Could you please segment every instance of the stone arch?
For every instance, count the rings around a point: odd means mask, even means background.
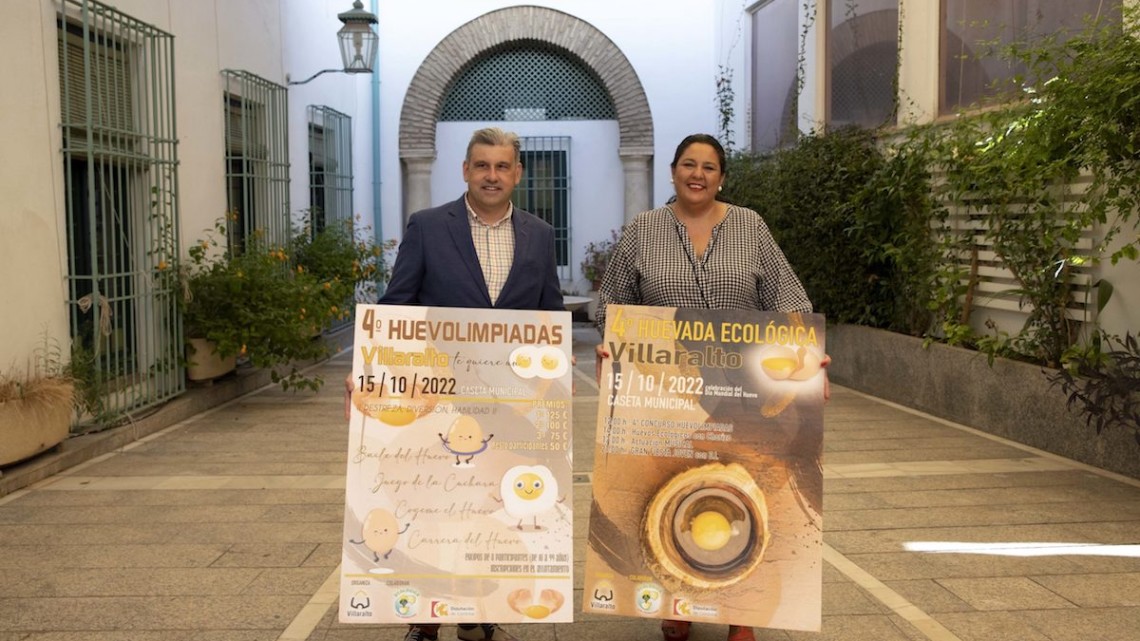
[[[625,211],[634,213],[650,208],[650,169],[653,152],[653,122],[647,98],[636,72],[622,51],[602,32],[585,21],[560,11],[536,6],[516,6],[489,12],[455,29],[430,52],[413,76],[402,106],[399,131],[399,154],[405,169],[405,217],[414,211],[430,206],[431,166],[436,154],[436,127],[446,90],[452,81],[470,61],[484,53],[514,41],[535,40],[550,44],[575,56],[596,73],[614,104],[619,125],[619,151],[625,171]]]

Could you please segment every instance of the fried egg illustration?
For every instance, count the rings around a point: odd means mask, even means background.
[[[550,379],[558,378],[565,374],[569,366],[568,360],[564,353],[556,347],[552,346],[537,348],[538,367],[535,369],[535,373],[539,378]]]
[[[500,483],[501,500],[506,514],[514,519],[518,519],[517,529],[523,530],[522,520],[529,517],[533,519],[534,530],[544,529],[537,524],[537,516],[551,509],[562,500],[558,496],[558,483],[547,466],[539,465],[533,466],[521,465],[510,468],[503,476]]]
[[[456,456],[456,465],[470,464],[475,455],[485,451],[494,434],[490,434],[484,438],[482,428],[475,418],[465,415],[461,415],[451,424],[446,438],[441,432],[439,436],[445,450]],[[466,457],[466,461],[461,461],[461,457]]]
[[[387,559],[396,544],[399,535],[407,531],[410,527],[410,522],[401,530],[395,516],[387,510],[381,509],[373,509],[368,514],[362,527],[362,535],[359,541],[350,539],[349,542],[355,544],[362,544],[372,552],[376,563],[382,558]]]
[[[509,357],[509,362],[513,372],[517,376],[524,379],[534,378],[538,373],[540,359],[537,348],[531,345],[524,345],[513,350]]]

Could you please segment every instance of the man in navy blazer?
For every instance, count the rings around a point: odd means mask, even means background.
[[[520,145],[517,135],[494,128],[476,131],[469,144],[462,170],[468,191],[455,202],[413,213],[407,224],[386,292],[379,301],[383,304],[413,304],[445,307],[564,310],[557,270],[553,227],[538,217],[512,206],[511,193],[521,178]]]
[[[407,224],[387,289],[379,303],[446,307],[551,310],[562,311],[564,307],[557,271],[553,227],[532,214],[512,207],[511,194],[521,178],[520,145],[518,135],[490,127],[473,133],[462,169],[469,190],[455,202],[413,213]],[[461,641],[519,641],[515,637],[494,623],[458,625],[457,637]],[[435,641],[438,637],[439,625],[411,624],[404,641]]]

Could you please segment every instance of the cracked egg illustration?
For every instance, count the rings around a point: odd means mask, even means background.
[[[770,537],[766,502],[762,492],[745,468],[737,464],[712,463],[687,470],[675,476],[662,486],[651,499],[642,522],[642,544],[650,569],[665,586],[673,591],[689,589],[712,590],[732,585],[747,577],[760,565]]]
[[[524,588],[511,591],[507,597],[507,603],[512,610],[532,619],[544,619],[561,608],[565,601],[565,597],[561,592],[551,589],[542,589],[536,597],[532,590]]]

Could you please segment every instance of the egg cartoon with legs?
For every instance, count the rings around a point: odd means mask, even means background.
[[[551,509],[559,502],[557,482],[552,472],[544,465],[520,465],[510,468],[503,476],[500,483],[500,494],[504,510],[509,517],[519,520],[516,529],[523,530],[523,520],[528,518],[532,519],[534,531],[543,529],[537,522],[537,517]]]
[[[467,415],[460,415],[451,425],[446,436],[441,433],[438,434],[445,450],[456,457],[455,466],[469,465],[476,454],[483,452],[488,448],[489,441],[493,438],[494,433],[484,437],[482,428],[477,420]]]
[[[386,560],[396,545],[398,537],[410,528],[410,523],[404,525],[403,529],[399,529],[399,524],[394,515],[386,509],[373,509],[368,514],[362,526],[361,541],[349,539],[350,543],[363,545],[373,553],[374,561],[379,563],[381,556]]]

